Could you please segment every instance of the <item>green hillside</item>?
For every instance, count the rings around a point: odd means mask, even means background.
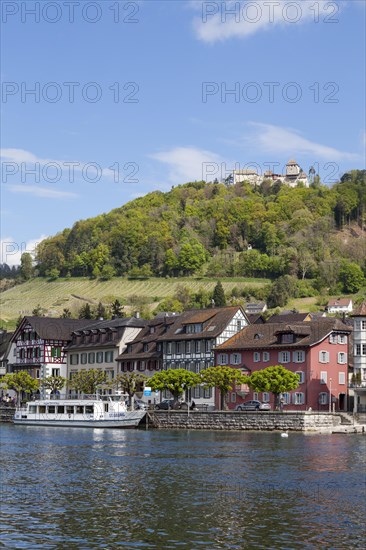
[[[1,321],[7,322],[16,320],[21,315],[30,315],[35,307],[40,305],[45,315],[54,316],[60,316],[64,308],[68,308],[75,316],[83,304],[87,302],[94,306],[100,301],[106,305],[111,304],[115,299],[119,299],[125,306],[126,311],[133,311],[135,302],[140,304],[144,302],[149,310],[156,308],[159,302],[175,293],[178,287],[188,287],[193,293],[201,290],[212,291],[217,281],[208,279],[179,278],[175,279],[152,278],[147,280],[131,280],[118,278],[108,281],[91,280],[83,278],[60,279],[51,282],[43,278],[37,278],[12,288],[0,294],[0,303]],[[222,282],[226,293],[230,293],[234,287],[239,288],[257,288],[267,284],[268,280],[233,279]]]

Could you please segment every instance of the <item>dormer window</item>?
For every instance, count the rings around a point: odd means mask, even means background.
[[[127,353],[131,353],[133,349],[133,348],[132,344],[128,344],[127,347]]]
[[[294,343],[295,339],[295,337],[294,333],[284,333],[280,335],[280,341],[283,345],[284,344]]]
[[[155,332],[155,326],[151,326],[150,329],[150,334],[156,333]]]
[[[186,325],[186,333],[192,334],[194,333],[198,333],[202,332],[203,328],[203,327],[202,323],[192,323],[194,324],[190,324]]]
[[[149,348],[149,345],[146,343],[144,343],[143,346],[143,352],[148,352]]]

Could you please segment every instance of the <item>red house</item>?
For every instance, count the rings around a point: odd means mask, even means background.
[[[229,365],[240,369],[246,374],[278,364],[299,375],[300,381],[298,388],[283,395],[285,410],[311,410],[328,411],[330,407],[336,410],[347,410],[348,341],[352,329],[336,318],[321,318],[314,320],[294,324],[282,323],[271,323],[259,325],[250,325],[215,349],[215,365]],[[269,403],[274,408],[273,394],[265,392],[251,392],[247,386],[242,386],[233,389],[229,394],[229,408],[234,409],[238,404],[254,399]]]

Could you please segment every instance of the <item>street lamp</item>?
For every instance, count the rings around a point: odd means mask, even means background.
[[[329,381],[329,413],[331,413],[332,407],[332,395],[331,390],[332,378],[330,378]]]

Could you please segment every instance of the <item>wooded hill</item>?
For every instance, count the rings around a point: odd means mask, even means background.
[[[55,278],[59,276],[90,276],[107,279],[115,275],[144,276],[173,276],[197,274],[212,276],[253,276],[274,278],[288,273],[302,278],[325,277],[325,286],[331,286],[342,258],[358,264],[363,270],[366,256],[364,226],[366,213],[366,171],[355,170],[345,174],[332,188],[317,183],[309,188],[291,188],[265,181],[257,188],[247,183],[232,185],[198,182],[178,186],[165,193],[158,191],[150,193],[106,214],[74,223],[73,227],[43,241],[39,246],[37,256],[39,275]],[[339,231],[352,224],[354,234],[350,244],[339,237]]]

